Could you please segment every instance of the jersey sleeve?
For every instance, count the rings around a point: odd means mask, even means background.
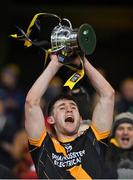
[[[103,139],[105,139],[109,136],[110,132],[111,131],[101,132],[93,125],[95,124],[91,124],[90,126],[97,140],[99,141]]]
[[[40,137],[39,139],[33,139],[29,138],[28,140],[30,145],[34,146],[39,147],[43,144],[42,143],[44,140],[47,134],[47,132],[45,130]]]

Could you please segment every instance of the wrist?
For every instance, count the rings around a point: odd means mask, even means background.
[[[57,55],[51,55],[51,59],[50,63],[52,66],[52,67],[57,69],[57,70],[61,68],[62,66],[62,65],[58,60],[58,59]]]
[[[89,62],[88,61],[84,56],[84,68],[85,70]]]

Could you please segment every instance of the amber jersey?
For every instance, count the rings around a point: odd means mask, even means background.
[[[44,134],[41,139],[40,142],[37,143],[32,140],[29,141],[29,146],[32,157],[35,164],[36,170],[37,173],[39,178],[48,179],[90,179],[103,178],[104,170],[104,164],[102,156],[105,144],[101,143],[100,138],[98,142],[97,139],[91,127],[90,127],[81,135],[72,141],[68,142],[61,142],[52,137],[47,133]]]

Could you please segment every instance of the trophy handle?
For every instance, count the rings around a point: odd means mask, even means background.
[[[58,15],[49,13],[42,13],[42,15],[50,17],[54,17],[58,19],[61,24],[62,19],[61,21],[61,19]]]
[[[68,22],[70,28],[72,31],[72,24],[71,24],[70,20],[66,19],[68,18],[63,18],[63,20]]]

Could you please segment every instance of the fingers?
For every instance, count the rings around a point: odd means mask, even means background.
[[[64,65],[63,64],[59,62],[58,55],[56,54],[51,54],[50,57],[51,61],[55,62],[53,63],[60,67]]]
[[[56,54],[51,54],[50,56],[51,60],[58,60],[58,58]]]

